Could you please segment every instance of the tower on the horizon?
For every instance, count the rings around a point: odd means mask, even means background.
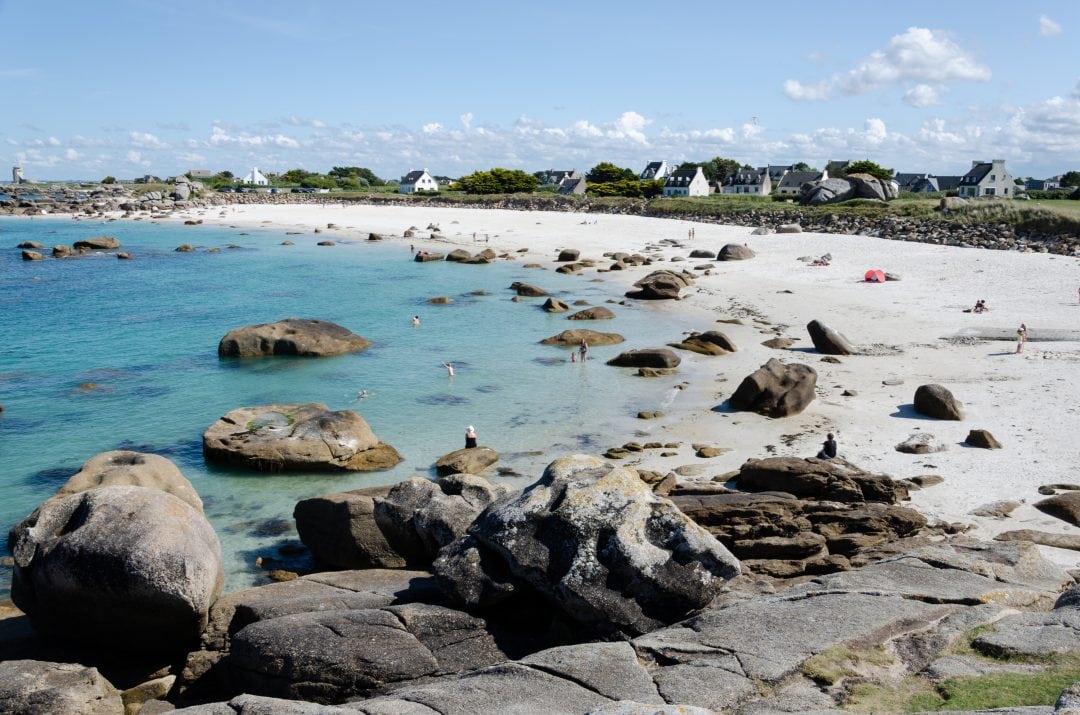
[[[21,184],[26,182],[21,165],[17,165],[12,168],[12,180],[14,184]]]

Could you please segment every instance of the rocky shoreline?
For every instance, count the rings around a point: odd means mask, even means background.
[[[1080,248],[1080,234],[1073,232],[1027,231],[1003,222],[954,222],[937,219],[897,216],[869,217],[845,213],[842,209],[826,214],[793,205],[778,211],[752,210],[715,216],[693,213],[674,213],[658,209],[655,201],[632,199],[619,204],[603,201],[551,195],[529,195],[497,197],[468,197],[464,200],[384,194],[341,197],[333,194],[253,193],[202,193],[182,183],[173,193],[153,192],[137,195],[124,186],[102,186],[87,192],[64,188],[47,197],[31,200],[16,191],[13,198],[0,201],[0,215],[34,215],[63,213],[78,216],[99,216],[113,212],[123,212],[126,218],[140,211],[160,215],[201,208],[235,205],[338,204],[567,212],[655,217],[697,222],[752,227],[773,231],[798,226],[800,231],[867,236],[940,245],[1001,250],[1027,250],[1064,255],[1076,255]],[[962,199],[943,200],[943,211],[955,211]]]

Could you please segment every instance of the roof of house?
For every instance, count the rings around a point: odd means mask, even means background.
[[[778,188],[796,188],[807,182],[820,180],[823,174],[815,171],[803,172],[791,171],[786,174],[778,186]]]
[[[829,160],[826,166],[826,171],[830,173],[837,172],[841,172],[853,163],[849,160]]]
[[[420,180],[421,177],[428,173],[426,169],[424,170],[418,170],[410,172],[402,178],[401,183],[415,183]]]
[[[661,166],[666,162],[662,161],[655,161],[647,164],[645,169],[645,173],[651,170],[659,170]]]
[[[679,169],[672,172],[667,178],[665,182],[665,186],[681,186],[688,185],[701,171],[701,167],[697,166],[691,168]]]
[[[570,194],[578,192],[579,189],[583,191],[587,185],[585,177],[579,176],[565,178],[560,183],[557,190],[559,194]]]
[[[960,176],[934,176],[939,191],[946,191],[956,189],[960,184],[962,177]]]
[[[906,187],[912,184],[917,180],[926,178],[930,175],[924,172],[922,173],[907,173],[899,172],[894,175],[893,180],[902,188]]]
[[[992,168],[992,163],[988,162],[980,162],[972,167],[961,179],[960,183],[965,185],[978,184],[988,175]]]
[[[743,169],[728,177],[723,183],[729,186],[738,185],[757,185],[762,183],[767,175],[766,171],[762,169],[757,169],[751,170],[747,169]]]

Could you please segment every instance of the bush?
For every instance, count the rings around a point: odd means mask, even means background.
[[[489,194],[526,193],[535,191],[537,184],[537,178],[520,170],[511,170],[496,168],[489,171],[480,171],[461,178],[457,183],[466,194]]]

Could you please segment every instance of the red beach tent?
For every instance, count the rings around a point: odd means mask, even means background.
[[[886,280],[884,272],[879,269],[870,269],[865,274],[863,279],[867,282],[875,282],[882,283]]]

